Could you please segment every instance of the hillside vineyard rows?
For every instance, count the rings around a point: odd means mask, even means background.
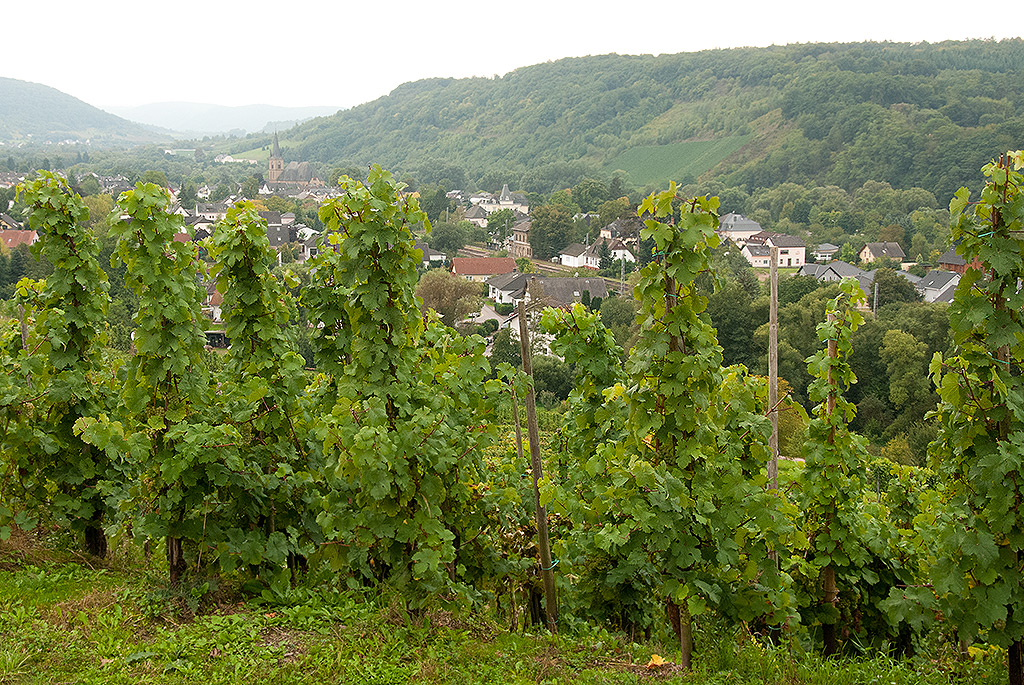
[[[807,415],[791,397],[770,405],[768,382],[761,370],[724,362],[708,299],[730,286],[717,268],[719,198],[679,196],[675,183],[640,202],[641,240],[651,241],[653,258],[634,279],[635,333],[626,352],[596,312],[582,305],[534,312],[535,323],[572,372],[572,390],[558,412],[543,413],[544,472],[537,499],[549,514],[553,564],[541,569],[530,467],[513,437],[532,380],[517,367],[488,360],[485,339],[450,329],[416,297],[421,256],[412,231],[431,226],[417,199],[377,165],[362,182],[343,175],[339,195],[318,207],[324,234],[305,283],[280,269],[254,204],[236,203],[200,247],[174,239],[184,229],[165,188],[143,182],[119,196],[104,229],[116,240],[110,263],[138,303],[129,353],[108,347],[111,288],[86,206],[60,175],[42,171],[19,190],[39,239],[33,251],[53,269],[43,280],[21,279],[6,307],[0,342],[0,539],[32,529],[65,531],[93,557],[151,553],[171,586],[203,597],[214,578],[258,593],[307,582],[390,593],[413,622],[442,607],[542,623],[548,609],[556,626],[595,625],[639,639],[671,634],[683,668],[692,666],[695,628],[712,620],[747,629],[754,640],[798,640],[829,655],[882,650],[905,656],[933,640],[1004,650],[1010,683],[1020,683],[1024,620],[1024,523],[1021,510],[1024,406],[1020,365],[1024,356],[1024,202],[1021,151],[986,164],[981,195],[958,190],[951,202],[951,242],[968,265],[948,311],[953,346],[931,358],[927,373],[937,391],[927,465],[909,465],[870,452],[867,440],[852,429],[855,333],[872,318],[856,281],[830,285],[816,320],[816,352],[805,358]],[[203,271],[223,298],[227,354],[206,349],[201,308]],[[777,485],[769,478],[771,414],[800,418],[794,458],[781,462]],[[557,576],[558,607],[542,597],[541,572]],[[299,330],[312,347],[312,371],[296,347]]]

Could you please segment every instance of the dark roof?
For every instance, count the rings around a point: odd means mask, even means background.
[[[946,252],[938,258],[938,264],[946,264],[956,266],[962,266],[966,264],[966,261],[960,255],[956,254],[956,248],[952,247]]]
[[[758,244],[751,244],[749,243],[742,249],[747,251],[751,256],[760,257],[770,257],[771,252],[771,248],[767,246]]]
[[[421,250],[424,262],[429,262],[435,257],[439,257],[443,260],[447,256],[442,252],[436,251],[429,247],[426,243],[421,242],[417,242],[413,245],[415,249]]]
[[[761,230],[760,224],[739,214],[734,213],[730,213],[721,217],[720,222],[720,230],[729,231],[734,231]]]
[[[801,266],[796,275],[807,276],[812,276],[817,277],[829,267],[827,265],[806,263]]]
[[[799,238],[792,236],[780,234],[773,234],[769,239],[774,246],[782,248],[801,247],[805,247],[804,241]]]
[[[577,257],[585,253],[589,249],[585,245],[578,243],[572,243],[562,250],[561,250],[560,254],[572,257]]]
[[[920,289],[942,289],[951,281],[958,278],[959,274],[954,272],[937,269],[932,269],[917,284]]]
[[[821,253],[833,253],[838,251],[841,247],[828,243],[822,243],[817,246],[814,252]]]
[[[604,280],[600,278],[570,278],[548,277],[530,277],[529,284],[532,297],[539,297],[536,292],[543,291],[542,300],[554,305],[566,305],[583,300],[583,292],[589,292],[591,298],[605,298],[608,294],[607,286]]]
[[[902,259],[906,257],[905,253],[899,244],[895,242],[868,242],[865,247],[869,249],[871,253],[877,257],[885,256],[896,259]]]
[[[831,271],[841,278],[859,278],[866,275],[867,272],[855,266],[840,260],[835,260],[824,266],[826,267],[818,273],[819,278],[827,272]]]
[[[525,274],[517,273],[513,272],[494,276],[486,281],[488,285],[498,290],[510,292],[519,291],[521,293],[529,277]]]
[[[274,183],[309,183],[315,176],[315,168],[308,162],[292,162],[288,164]]]
[[[281,212],[277,211],[259,211],[258,213],[260,217],[267,221],[267,223],[271,225],[278,224],[282,224],[282,216]]]

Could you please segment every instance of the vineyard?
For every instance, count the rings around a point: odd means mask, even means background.
[[[293,657],[252,641],[288,621],[309,631],[306,655],[329,640],[320,629],[328,619],[361,626],[361,637],[330,635],[352,645],[390,621],[415,655],[436,660],[445,649],[473,662],[464,634],[490,633],[489,659],[503,660],[528,626],[552,636],[546,671],[550,682],[667,676],[718,682],[722,670],[759,667],[763,680],[873,682],[858,660],[943,653],[950,663],[977,658],[1021,684],[1024,635],[1024,481],[1024,290],[1024,154],[1016,151],[985,167],[987,184],[977,199],[962,190],[951,201],[951,239],[969,265],[949,312],[956,349],[930,362],[941,402],[930,418],[939,428],[925,469],[870,456],[864,439],[848,428],[856,408],[842,397],[853,383],[851,335],[866,317],[859,287],[846,282],[816,329],[821,351],[807,359],[813,409],[799,458],[779,463],[771,445],[771,417],[792,401],[769,402],[768,379],[742,366],[726,367],[698,280],[713,278],[709,250],[717,246],[717,197],[679,198],[674,183],[639,206],[655,256],[634,287],[641,333],[626,355],[596,314],[583,307],[536,312],[555,353],[575,368],[575,387],[563,410],[536,429],[529,372],[487,362],[484,339],[447,329],[415,296],[419,258],[411,231],[430,222],[389,173],[373,166],[365,183],[342,178],[342,195],[319,208],[325,236],[306,285],[276,277],[265,226],[250,203],[237,204],[203,245],[207,266],[193,244],[174,240],[183,227],[162,187],[144,183],[121,195],[107,222],[118,243],[112,258],[139,301],[130,355],[106,347],[109,286],[84,204],[59,176],[44,172],[21,188],[40,239],[34,248],[54,269],[44,281],[21,280],[0,328],[0,577],[19,581],[0,584],[0,641],[23,646],[0,654],[0,682],[31,682],[32,662],[47,658],[18,635],[44,619],[31,603],[85,577],[103,583],[91,563],[64,570],[9,550],[31,537],[72,539],[75,558],[150,569],[130,595],[152,615],[192,621],[181,635],[216,634],[195,649],[220,656],[246,644],[281,665]],[[223,356],[204,347],[200,273],[222,292],[229,348]],[[160,631],[144,650],[96,652],[124,666],[188,661],[184,646],[175,658]],[[564,635],[579,635],[617,651],[572,665]],[[404,682],[418,677],[408,658],[381,661],[391,674],[364,675],[354,682]],[[317,368],[308,371],[291,335],[303,307]],[[462,643],[445,647],[426,637],[437,622],[462,623]],[[249,598],[264,606],[256,629],[222,609]],[[942,667],[927,682],[959,682],[958,669]],[[111,632],[130,625],[104,605]],[[512,680],[515,666],[478,679]],[[529,424],[528,447],[519,439],[521,418]],[[814,668],[786,666],[800,653]],[[254,666],[238,657],[233,678]],[[910,666],[903,682],[924,682]],[[302,682],[298,666],[281,679]]]

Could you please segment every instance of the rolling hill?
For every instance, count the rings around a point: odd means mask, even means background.
[[[923,187],[943,198],[976,176],[978,167],[1001,151],[1024,144],[1024,41],[1016,40],[907,44],[893,43],[809,44],[650,56],[608,55],[568,59],[525,67],[498,78],[432,79],[403,84],[383,98],[300,125],[281,136],[286,157],[340,166],[376,163],[429,182],[440,168],[461,170],[469,183],[499,186],[502,178],[526,191],[546,192],[586,175],[608,176],[622,169],[635,186],[657,185],[669,179],[714,178],[753,190],[788,181],[856,187],[869,179],[888,182],[895,188]],[[235,153],[269,144],[269,136],[256,136],[237,143]]]
[[[314,117],[332,114],[338,111],[339,107],[287,107],[258,104],[232,107],[209,104],[182,102],[164,102],[132,107],[107,107],[109,111],[129,120],[178,132],[202,135],[207,134],[214,135],[238,130],[252,132],[283,130]]]
[[[165,138],[136,124],[99,109],[53,88],[41,84],[0,77],[0,141],[13,142],[25,141],[42,142],[57,142],[67,140],[89,140],[94,143],[138,143],[151,142]]]

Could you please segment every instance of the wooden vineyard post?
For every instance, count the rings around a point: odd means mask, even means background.
[[[771,489],[778,490],[778,468],[779,448],[778,443],[779,433],[777,404],[778,400],[778,255],[779,247],[771,247],[770,285],[770,310],[768,360],[769,370],[768,402],[772,431],[769,443],[771,457],[768,466],[768,478]]]
[[[839,599],[836,585],[834,569],[830,563],[822,569],[823,587],[823,602],[834,607]],[[826,400],[825,416],[830,423],[836,409],[838,390],[838,380],[835,378],[833,368],[829,366],[827,381],[830,387]],[[827,657],[838,653],[838,646],[836,636],[836,625],[834,621],[830,623],[823,623],[823,630],[824,652]],[[838,342],[833,334],[828,341],[828,357],[834,361],[838,355]],[[834,426],[830,429],[827,442],[830,447],[835,444],[835,430]],[[830,312],[827,319],[830,323],[836,320],[835,314]]]
[[[543,469],[541,458],[533,381],[532,361],[524,300],[518,302],[518,313],[522,362],[524,371],[532,380],[525,399],[530,448],[538,541],[542,577],[545,591],[545,609],[548,628],[552,633],[557,632],[557,609],[546,510],[541,504],[538,484],[543,475]]]

